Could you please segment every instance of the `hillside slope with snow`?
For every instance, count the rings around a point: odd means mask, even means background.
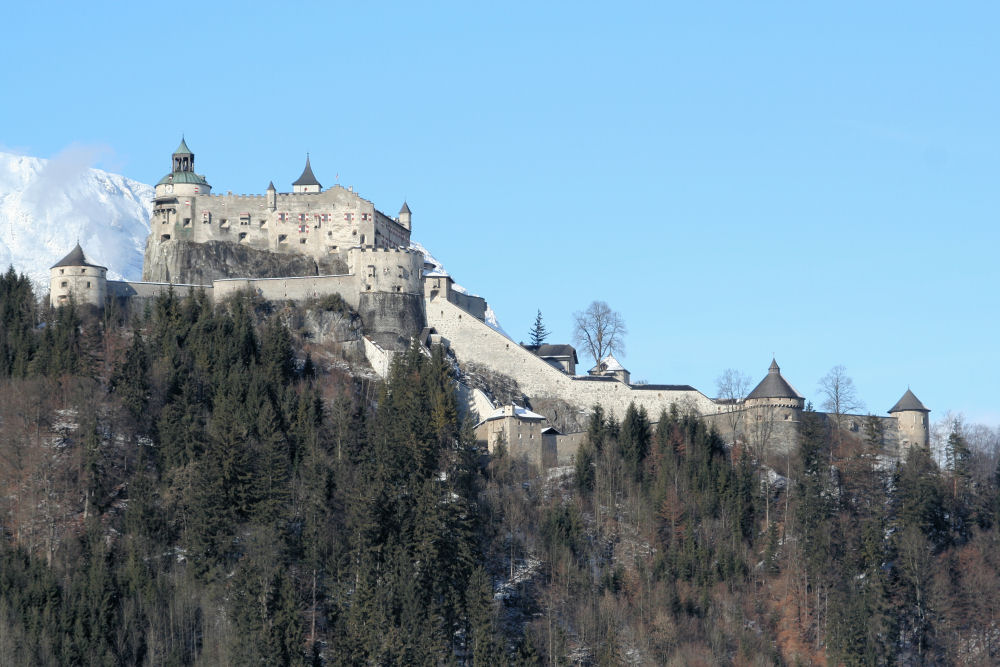
[[[419,251],[424,255],[425,261],[425,266],[430,265],[429,271],[436,274],[450,276],[442,263],[438,260],[421,244],[412,240],[409,248]],[[499,322],[495,313],[487,301],[485,323],[492,328],[506,337],[511,338],[502,327]],[[465,294],[471,294],[468,290],[459,284],[452,282],[452,289],[457,292]]]
[[[108,279],[139,279],[142,271],[143,252],[149,228],[153,187],[124,177],[88,167],[88,156],[80,152],[68,151],[50,160],[0,152],[0,271],[11,265],[47,289],[49,267],[68,253],[79,240],[90,261],[108,267]]]

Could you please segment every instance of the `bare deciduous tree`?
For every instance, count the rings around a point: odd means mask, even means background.
[[[574,313],[574,320],[573,341],[578,347],[585,348],[595,360],[595,365],[599,365],[602,359],[612,353],[624,354],[624,338],[627,333],[627,329],[623,319],[620,314],[612,310],[606,302],[600,301],[593,301],[585,311]]]
[[[859,398],[852,379],[847,375],[845,365],[836,365],[819,382],[819,390],[824,397],[821,407],[825,410],[835,415],[837,428],[840,427],[841,417],[846,414],[856,414],[864,409],[864,404]]]
[[[733,443],[736,443],[739,426],[744,417],[744,409],[742,403],[750,390],[752,380],[749,376],[737,370],[729,368],[723,371],[716,381],[718,394],[717,398],[727,406],[728,410],[725,414],[726,420],[732,432]]]

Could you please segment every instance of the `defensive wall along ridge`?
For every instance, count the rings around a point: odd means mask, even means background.
[[[665,385],[631,386],[612,379],[575,378],[558,370],[534,354],[442,297],[437,296],[428,299],[425,306],[428,325],[436,330],[448,342],[460,364],[473,362],[485,365],[495,371],[517,379],[521,390],[530,397],[547,397],[560,398],[584,409],[599,405],[618,419],[622,418],[630,403],[635,403],[637,407],[644,407],[652,420],[658,419],[661,411],[675,404],[681,409],[690,409],[701,415],[715,415],[720,407],[703,394],[693,388],[680,385]]]

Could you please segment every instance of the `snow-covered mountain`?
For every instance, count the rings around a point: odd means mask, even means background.
[[[11,265],[47,290],[49,268],[80,242],[90,261],[108,267],[108,279],[138,280],[142,272],[143,251],[148,233],[153,187],[121,176],[89,167],[90,155],[85,151],[69,150],[50,160],[0,152],[0,271]]]

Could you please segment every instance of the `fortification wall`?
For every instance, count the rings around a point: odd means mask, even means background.
[[[422,271],[424,259],[422,253],[403,248],[369,248],[354,248],[348,251],[348,262],[352,273],[359,278],[360,291],[371,292],[401,293],[423,295]]]
[[[545,452],[554,452],[554,461],[550,466],[567,466],[573,464],[577,453],[581,444],[586,440],[587,434],[583,432],[554,435],[543,435],[543,439],[552,443],[546,447]]]
[[[266,300],[281,301],[288,300],[299,301],[334,293],[339,293],[347,303],[356,308],[359,302],[359,283],[352,274],[331,276],[314,276],[275,278],[238,278],[217,280],[213,282],[214,295],[217,300],[222,300],[242,290],[251,290]]]
[[[802,412],[774,406],[771,410],[751,407],[736,410],[734,414],[738,415],[735,438],[745,443],[766,441],[772,453],[782,455],[792,452],[797,448]],[[892,417],[861,415],[841,415],[840,428],[851,436],[863,440],[867,437],[867,423],[873,416],[880,428],[878,441],[881,453],[887,456],[898,457],[902,454],[903,441],[897,420]],[[728,444],[734,441],[733,422],[727,412],[712,415],[705,415],[706,422],[715,429]],[[834,428],[835,415],[824,413],[815,413],[827,428]]]
[[[331,255],[343,255],[349,248],[358,246],[405,247],[409,245],[409,230],[387,216],[376,211],[373,204],[350,190],[337,186],[320,193],[283,193],[274,195],[273,205],[268,195],[198,194],[157,197],[150,223],[150,245],[180,240],[198,243],[223,242],[274,252],[306,255],[320,261]]]
[[[471,295],[455,291],[453,288],[448,291],[448,300],[466,312],[474,316],[480,320],[485,320],[486,310],[486,301],[481,297]]]
[[[393,353],[384,349],[368,337],[363,335],[362,339],[365,351],[365,355],[373,369],[382,379],[387,379],[393,358]]]
[[[620,420],[631,402],[646,409],[652,419],[657,419],[661,411],[676,403],[681,410],[692,410],[700,414],[715,414],[718,408],[713,401],[696,390],[636,389],[616,381],[598,381],[575,379],[563,373],[439,295],[426,301],[427,324],[438,331],[449,343],[460,363],[477,362],[516,379],[524,392],[530,397],[557,397],[585,409],[598,404]]]
[[[160,241],[176,239],[198,242],[225,241],[278,252],[296,253],[319,257],[357,245],[374,243],[374,205],[340,186],[321,193],[285,193],[276,195],[274,207],[268,206],[268,195],[206,195],[178,196],[170,200],[157,201],[151,222],[151,236]]]
[[[213,289],[211,285],[195,285],[143,282],[108,281],[108,295],[112,297],[136,299],[150,299],[165,293],[172,288],[175,294],[182,297],[195,290],[204,290],[209,299],[213,298]]]

